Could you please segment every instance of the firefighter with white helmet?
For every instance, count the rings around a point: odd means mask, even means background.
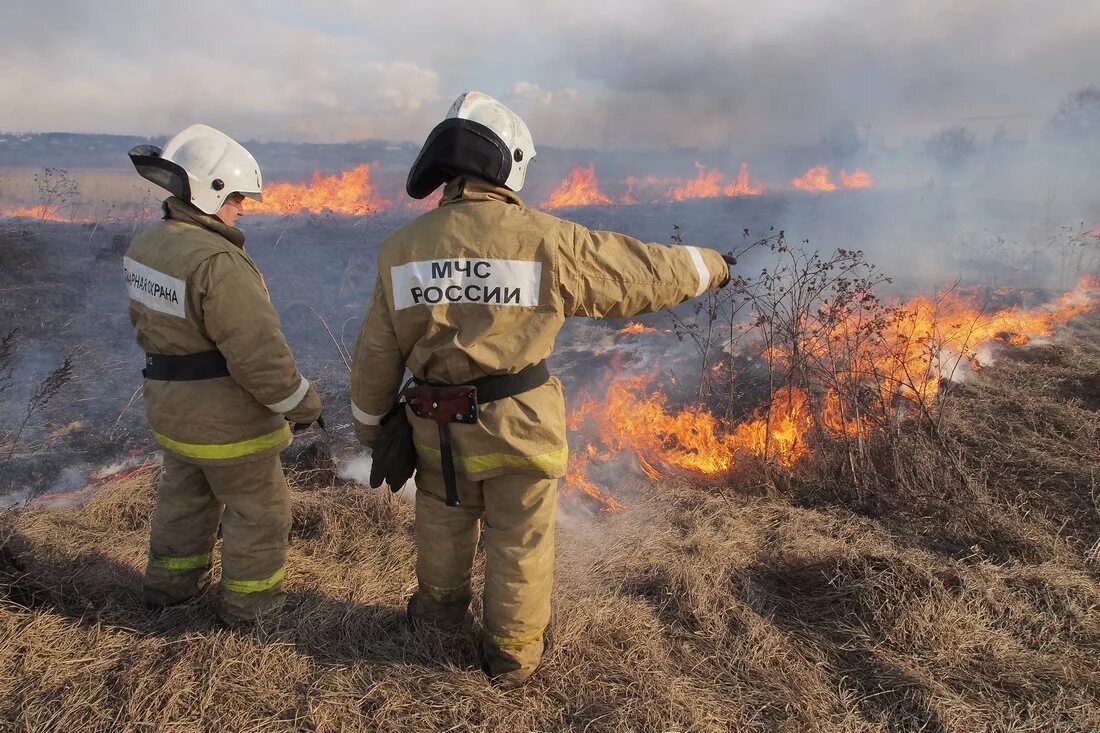
[[[140,174],[173,194],[163,203],[164,219],[135,235],[124,259],[130,318],[145,357],[144,400],[150,429],[164,450],[163,474],[158,487],[144,585],[146,603],[155,607],[186,602],[206,585],[219,524],[222,538],[220,616],[229,623],[246,623],[282,605],[285,556],[290,524],[290,498],[278,453],[291,443],[291,424],[308,425],[320,419],[322,404],[314,388],[299,372],[260,272],[244,249],[245,237],[235,226],[245,197],[261,199],[262,179],[257,161],[242,145],[218,130],[197,123],[176,134],[162,150],[150,145],[134,147],[129,156]]]
[[[418,589],[408,605],[410,620],[454,628],[461,625],[471,599],[471,569],[480,536],[485,554],[483,668],[495,682],[514,686],[531,676],[541,659],[550,617],[557,482],[568,466],[563,386],[545,368],[559,330],[568,316],[622,317],[669,307],[727,283],[730,267],[716,250],[648,244],[620,234],[594,231],[526,207],[518,195],[536,151],[527,125],[501,102],[481,92],[467,92],[457,99],[444,121],[430,133],[407,179],[407,192],[418,199],[445,185],[440,205],[391,234],[381,245],[374,295],[358,336],[351,385],[352,410],[359,441],[375,447],[376,464],[406,368],[417,384],[404,390],[416,455],[417,489],[415,510]]]

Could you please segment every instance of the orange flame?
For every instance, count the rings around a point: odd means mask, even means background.
[[[63,223],[91,223],[121,219],[148,218],[148,212],[139,212],[135,211],[116,214],[105,213],[100,216],[79,213],[81,206],[65,206],[57,209],[53,209],[39,204],[31,206],[20,205],[6,208],[0,208],[0,217],[35,219],[41,221]]]
[[[594,166],[585,167],[574,167],[569,178],[562,181],[540,208],[547,209],[554,209],[564,207],[599,205],[608,205],[615,202],[601,192],[595,174]]]
[[[817,192],[829,192],[837,190],[836,184],[832,182],[829,168],[825,166],[819,166],[808,169],[804,175],[791,181],[792,186],[798,189],[803,190]]]
[[[801,177],[796,178],[791,181],[792,186],[797,189],[814,192],[830,192],[838,190],[842,186],[848,189],[864,189],[873,188],[875,184],[873,179],[869,172],[861,168],[857,168],[850,174],[842,169],[839,174],[840,186],[833,182],[831,170],[826,166],[815,166],[806,171]]]
[[[595,464],[613,460],[626,450],[632,453],[645,474],[656,481],[670,470],[700,476],[720,475],[733,469],[739,455],[765,457],[789,468],[806,454],[805,437],[814,424],[806,394],[795,388],[778,389],[767,407],[762,408],[743,422],[733,423],[717,417],[698,406],[689,406],[677,411],[670,411],[665,393],[648,389],[651,379],[647,374],[616,378],[601,401],[586,397],[568,417],[568,425],[572,431],[590,425],[603,449],[592,443],[571,456],[565,482],[568,490],[581,492],[602,502],[606,511],[617,511],[622,505],[604,494],[589,477],[588,472]]]
[[[436,194],[420,199],[406,198],[404,202],[404,206],[407,210],[417,212],[426,212],[438,207],[442,197],[442,188]]]
[[[633,321],[626,324],[623,328],[619,329],[618,334],[623,335],[638,335],[650,333],[656,333],[657,329],[638,322],[633,322]]]
[[[625,205],[632,205],[637,203],[638,201],[635,191],[638,179],[634,176],[628,176],[625,180],[626,189],[619,199],[618,203]]]
[[[842,186],[849,189],[862,189],[873,188],[875,184],[873,179],[867,171],[861,168],[856,168],[851,174],[842,169],[839,175]]]
[[[835,436],[844,436],[850,438],[867,435],[870,425],[867,420],[859,415],[848,415],[838,393],[831,389],[826,392],[819,415],[819,420],[822,426],[831,434]]]
[[[606,494],[592,481],[587,477],[586,468],[590,460],[606,460],[608,456],[600,456],[594,446],[589,445],[586,451],[579,456],[575,455],[571,456],[562,488],[563,495],[582,495],[587,497],[595,503],[601,511],[609,513],[621,512],[625,507],[615,498]]]
[[[45,221],[60,222],[68,222],[74,220],[71,216],[64,216],[41,205],[33,206],[19,206],[6,209],[0,211],[0,215],[7,217],[18,218],[31,218]]]
[[[371,179],[371,165],[364,164],[328,177],[315,172],[310,182],[306,184],[280,182],[268,184],[263,191],[263,203],[248,201],[246,211],[250,214],[273,215],[292,215],[306,213],[318,214],[327,212],[340,215],[359,216],[387,210],[393,203],[376,192]]]
[[[751,185],[749,181],[749,168],[747,163],[741,163],[738,177],[733,181],[726,184],[723,174],[716,169],[707,169],[701,164],[696,161],[697,175],[695,179],[672,189],[668,195],[669,199],[678,201],[693,198],[710,198],[722,196],[728,197],[761,195],[766,190],[763,185]]]
[[[991,342],[1020,343],[1048,334],[1071,318],[1094,309],[1100,299],[1100,279],[1085,276],[1075,288],[1046,305],[1031,309],[1012,307],[986,313],[973,294],[951,291],[931,297],[919,296],[896,306],[897,317],[888,323],[878,337],[859,341],[849,362],[835,372],[839,385],[824,389],[816,399],[794,386],[778,388],[765,406],[738,423],[719,418],[696,404],[672,411],[665,393],[651,388],[652,375],[618,376],[600,400],[585,395],[567,417],[568,429],[593,436],[584,449],[572,455],[566,485],[610,506],[614,498],[606,496],[589,477],[589,469],[616,459],[625,452],[633,455],[646,475],[657,480],[670,471],[700,476],[718,476],[735,468],[739,455],[763,458],[790,469],[809,452],[807,437],[816,425],[828,436],[866,436],[872,428],[871,416],[860,414],[836,390],[881,389],[883,405],[892,405],[894,395],[930,407],[943,379],[953,376],[959,368],[981,369],[977,351]],[[864,315],[856,310],[838,325],[807,324],[808,337],[798,344],[802,358],[832,354],[848,338],[855,323]],[[774,347],[764,357],[783,362],[786,355]]]

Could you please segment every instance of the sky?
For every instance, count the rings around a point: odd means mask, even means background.
[[[1016,138],[1036,133],[1067,93],[1100,82],[1100,12],[1097,0],[953,0],[706,2],[699,0],[630,0],[479,3],[232,0],[173,3],[156,0],[4,0],[0,9],[0,131],[59,131],[159,135],[201,120],[242,139],[332,142],[373,138],[421,142],[459,93],[475,88],[497,96],[526,119],[539,144],[578,148],[656,149],[813,143],[831,126],[847,121],[885,140],[898,141],[954,124],[1003,129]]]

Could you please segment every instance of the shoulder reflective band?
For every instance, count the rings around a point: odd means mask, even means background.
[[[710,283],[710,278],[709,271],[703,258],[702,254],[698,248],[693,246],[687,246],[686,248],[695,267],[697,272],[699,285],[695,298],[702,294],[707,290]]]
[[[352,401],[351,406],[353,417],[357,422],[367,426],[378,426],[386,415],[374,415],[364,411],[359,408]]]
[[[457,455],[453,456],[456,467],[465,473],[472,474],[501,468],[534,469],[550,473],[564,469],[568,459],[568,446],[563,446],[552,451],[540,455],[527,456],[498,453],[473,456],[463,456]],[[438,462],[441,458],[441,450],[417,443],[416,450],[427,458]]]
[[[266,578],[258,580],[236,580],[223,577],[222,584],[225,589],[232,592],[241,593],[251,593],[262,592],[270,589],[284,580],[285,576],[285,566],[275,571],[272,575]]]
[[[185,571],[210,567],[212,560],[212,552],[201,553],[201,554],[182,556],[166,556],[150,553],[148,562],[151,567],[173,571]]]
[[[214,460],[236,458],[261,452],[278,446],[292,437],[288,424],[271,433],[247,440],[225,444],[194,444],[177,441],[155,432],[153,434],[157,442],[165,448],[185,457]]]
[[[284,413],[292,410],[298,406],[305,396],[309,388],[310,384],[304,377],[300,377],[300,382],[296,390],[286,398],[273,404],[265,405],[269,409],[277,413]]]

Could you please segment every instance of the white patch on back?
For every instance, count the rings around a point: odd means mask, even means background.
[[[142,264],[126,256],[123,261],[123,266],[129,298],[151,309],[174,317],[185,318],[186,288],[185,282]]]
[[[441,304],[474,304],[502,306],[534,307],[539,305],[542,263],[538,261],[460,258],[410,262],[390,269],[395,311],[419,305],[431,306]]]

